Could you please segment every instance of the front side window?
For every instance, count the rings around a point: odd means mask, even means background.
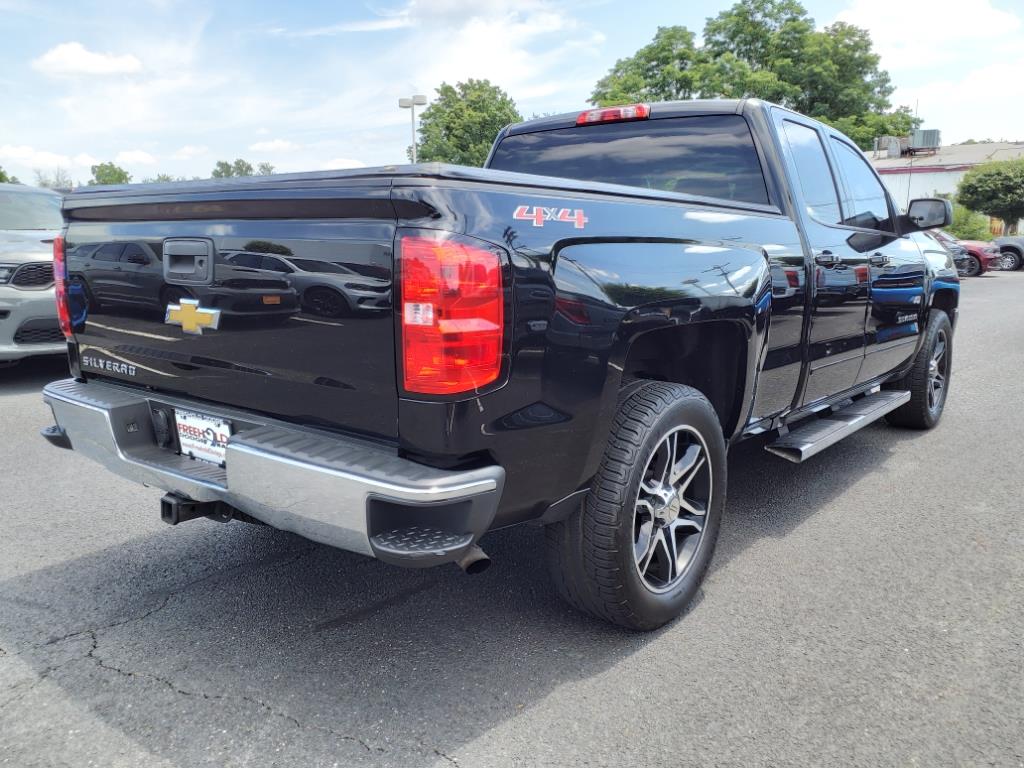
[[[832,144],[840,174],[845,182],[844,209],[844,216],[842,221],[845,225],[890,232],[893,228],[886,195],[882,186],[861,153],[843,141],[833,138]]]
[[[786,119],[783,126],[785,137],[790,149],[799,185],[807,213],[816,220],[826,224],[836,224],[841,222],[842,218],[837,191],[824,148],[820,140],[818,132],[812,128]]]
[[[233,264],[240,267],[255,268],[260,268],[261,254],[244,252],[230,256],[228,261]]]
[[[488,166],[493,169],[556,177],[616,184],[759,204],[769,204],[765,180],[750,130],[744,118],[738,115],[705,115],[579,126],[507,136],[499,144]]]
[[[291,273],[293,270],[289,267],[284,262],[277,258],[269,256],[264,256],[262,260],[262,268],[266,270],[282,273]]]

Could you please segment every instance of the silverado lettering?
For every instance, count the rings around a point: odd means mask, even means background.
[[[113,373],[117,373],[133,377],[136,376],[136,367],[135,365],[102,359],[87,355],[83,355],[81,359],[82,365],[92,368]]]
[[[57,423],[43,434],[139,482],[164,488],[161,516],[172,525],[201,515],[257,521],[396,565],[418,567],[455,563],[473,574],[489,564],[480,544],[489,531],[527,522],[543,524],[553,586],[572,606],[625,627],[647,631],[678,616],[698,590],[715,548],[726,498],[726,456],[730,445],[754,437],[777,456],[800,463],[882,416],[894,425],[923,429],[938,424],[948,393],[960,286],[951,258],[925,231],[949,223],[952,209],[944,199],[917,199],[901,212],[855,143],[828,125],[758,100],[710,100],[596,109],[527,121],[501,130],[484,169],[428,164],[166,185],[85,186],[63,198],[66,230],[54,243],[58,304],[70,344],[71,377],[43,390]],[[213,335],[185,335],[164,325],[167,308],[201,306],[223,317]],[[128,437],[113,428],[128,418],[140,428]],[[129,361],[117,364],[94,356],[98,350]]]

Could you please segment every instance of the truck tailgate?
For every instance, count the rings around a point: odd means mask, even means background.
[[[117,379],[168,393],[259,411],[278,418],[392,438],[397,435],[397,400],[392,299],[394,217],[387,180],[350,181],[344,186],[274,194],[272,190],[191,185],[173,193],[149,194],[140,189],[70,195],[64,206],[69,223],[65,240],[69,289],[82,374]],[[183,282],[182,262],[203,263],[202,253],[209,253],[211,272]]]

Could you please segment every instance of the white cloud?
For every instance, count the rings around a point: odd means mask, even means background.
[[[1006,76],[1011,72],[1024,72],[1024,51],[1013,58],[1001,58],[996,62],[917,86],[899,88],[892,96],[893,103],[917,105],[927,128],[941,129],[943,145],[971,139],[1024,140],[1024,78]],[[969,104],[957,97],[958,94],[970,94]]]
[[[1024,28],[1024,14],[995,7],[991,0],[973,0],[967,10],[960,0],[930,0],[926,11],[916,3],[893,3],[889,0],[851,0],[850,5],[835,18],[868,29],[884,70],[888,70],[896,89],[889,100],[895,105],[906,105],[917,110],[926,127],[941,129],[944,145],[972,138],[1024,139],[1024,79],[1013,76],[1024,70],[1024,56],[1019,41]]]
[[[72,158],[71,163],[72,166],[87,168],[100,163],[98,159],[86,153],[79,153]]]
[[[895,3],[890,0],[852,0],[850,7],[837,14],[837,19],[868,29],[876,51],[881,55],[883,66],[890,69],[927,69],[957,60],[974,61],[992,56],[992,46],[1001,40],[1019,45],[1019,31],[1022,25],[1022,19],[1013,13],[995,8],[989,0],[973,0],[967,8],[961,0],[930,0],[926,7],[914,2]]]
[[[68,42],[57,45],[32,62],[32,67],[45,74],[58,76],[65,75],[108,75],[133,73],[142,70],[142,65],[138,58],[131,54],[98,53],[89,50],[79,42]]]
[[[349,169],[367,167],[364,162],[352,158],[339,157],[327,161],[321,168],[324,170]]]
[[[289,152],[299,149],[299,145],[287,140],[281,139],[262,141],[249,145],[249,151],[265,153],[276,152]]]
[[[135,165],[150,165],[156,163],[156,159],[150,154],[142,150],[126,150],[118,153],[115,159],[116,164]]]
[[[72,161],[70,157],[66,155],[37,149],[28,145],[17,145],[5,144],[0,147],[0,160],[18,163],[26,167],[47,169],[59,167],[67,167],[71,165]]]
[[[269,30],[272,35],[292,37],[314,37],[333,36],[346,33],[368,32],[392,30],[411,26],[413,21],[406,15],[397,15],[389,17],[363,20],[292,31],[284,28],[276,28]]]
[[[185,145],[171,155],[172,159],[187,160],[207,154],[210,149],[204,145]]]

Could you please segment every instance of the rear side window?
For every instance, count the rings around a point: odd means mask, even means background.
[[[824,224],[840,224],[842,219],[837,191],[828,161],[817,131],[805,125],[786,120],[782,122],[786,139],[790,149],[805,207],[808,214]]]
[[[749,128],[744,118],[737,115],[712,115],[589,125],[508,136],[497,146],[488,168],[548,176],[617,184],[760,204],[769,203],[764,176]]]
[[[861,154],[844,142],[833,138],[832,143],[840,174],[845,182],[846,194],[844,198],[845,215],[843,223],[850,226],[886,231],[893,229],[886,196],[883,187]]]
[[[97,261],[117,262],[125,245],[118,243],[108,243],[97,249],[93,257]]]

